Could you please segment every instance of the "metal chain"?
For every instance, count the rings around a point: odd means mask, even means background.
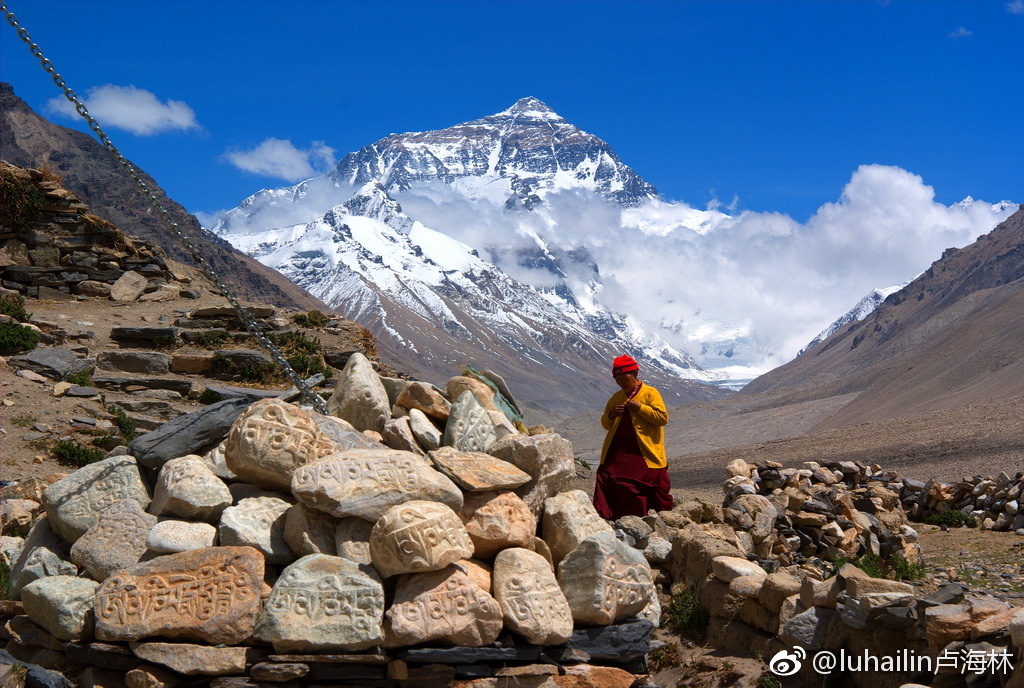
[[[51,76],[53,81],[75,107],[76,112],[83,117],[104,146],[124,169],[155,210],[181,242],[193,259],[227,299],[249,331],[269,353],[271,357],[284,371],[299,391],[303,399],[308,402],[319,412],[326,415],[328,411],[322,397],[312,392],[273,343],[263,332],[254,316],[242,305],[201,254],[188,236],[184,234],[168,212],[148,187],[128,160],[123,156],[66,82],[43,53],[39,46],[33,42],[27,30],[20,26],[15,15],[8,9],[6,0],[0,0],[0,7],[3,11],[9,24],[17,31],[19,38],[28,45],[32,55],[39,59],[43,69]]]

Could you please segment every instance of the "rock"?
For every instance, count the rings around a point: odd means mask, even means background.
[[[613,532],[612,527],[598,515],[588,495],[580,490],[573,490],[545,500],[542,524],[542,537],[550,548],[554,560],[557,564],[568,554],[587,538],[601,532]]]
[[[202,455],[215,447],[225,438],[236,418],[253,402],[248,399],[229,399],[205,407],[195,412],[181,416],[134,440],[128,446],[129,454],[136,457],[140,464],[148,468],[158,468],[171,459],[194,454]]]
[[[155,488],[150,511],[159,516],[178,516],[192,521],[215,522],[219,519],[223,510],[232,504],[232,496],[226,484],[213,473],[201,457],[194,455],[169,460],[161,469]]]
[[[2,535],[23,535],[27,534],[34,519],[38,514],[41,508],[41,504],[33,499],[0,499],[0,524],[2,524]]]
[[[672,545],[671,541],[657,535],[652,535],[648,540],[647,545],[642,552],[649,563],[662,564],[669,561],[672,553]]]
[[[730,593],[746,598],[755,599],[759,597],[760,591],[766,579],[765,575],[750,574],[737,577],[729,581],[729,589]]]
[[[132,652],[139,658],[168,668],[180,674],[189,675],[221,676],[241,674],[245,672],[248,648],[242,647],[213,647],[187,643],[141,642],[132,644]]]
[[[424,450],[420,446],[415,436],[412,431],[408,417],[402,417],[400,418],[392,418],[386,422],[381,433],[384,444],[393,449],[407,451],[418,454],[424,454]]]
[[[96,638],[110,641],[133,641],[152,636],[200,640],[212,644],[235,645],[252,635],[260,609],[260,590],[263,584],[264,558],[259,552],[249,547],[216,547],[161,556],[127,568],[103,582],[96,593]]]
[[[565,642],[572,636],[573,622],[571,609],[547,561],[540,554],[521,548],[509,548],[499,553],[495,560],[492,581],[494,596],[501,607],[506,627],[523,636],[528,642],[540,645],[557,645]]]
[[[1012,642],[1015,647],[1019,649],[1024,648],[1024,610],[1017,610],[1017,612],[1008,624],[1008,631]]]
[[[461,490],[448,478],[431,467],[425,458],[406,452],[381,448],[376,450],[360,449],[338,452],[296,469],[292,478],[291,491],[297,499],[308,506],[338,517],[355,516],[374,522],[392,506],[412,500],[440,501],[456,511],[462,508],[463,496]]]
[[[429,417],[436,419],[442,423],[447,422],[451,409],[451,404],[442,394],[431,385],[421,382],[414,381],[406,384],[395,400],[395,404],[411,411],[415,409]]]
[[[293,681],[307,676],[310,672],[310,667],[307,663],[293,662],[260,662],[252,666],[249,675],[253,681],[277,684]]]
[[[25,586],[21,592],[26,614],[30,619],[44,628],[55,637],[62,640],[91,639],[94,623],[93,600],[98,584],[94,581],[74,576],[52,576],[37,580]]]
[[[292,552],[298,557],[314,554],[327,554],[332,556],[336,554],[335,534],[339,519],[301,504],[296,504],[289,508],[285,515],[284,538]]]
[[[501,412],[494,402],[494,391],[485,383],[473,377],[467,376],[456,376],[449,379],[446,384],[446,391],[449,399],[459,399],[465,392],[469,391],[484,410]]]
[[[370,547],[373,564],[384,578],[398,574],[438,570],[461,559],[473,556],[473,545],[466,530],[457,513],[445,504],[420,500],[414,500],[390,508],[378,519],[371,532]]]
[[[134,301],[142,295],[148,284],[148,279],[144,276],[134,271],[130,270],[122,274],[111,286],[110,295],[110,299],[117,302],[129,302]]]
[[[516,494],[524,500],[539,519],[543,513],[545,500],[562,492],[576,476],[575,462],[571,443],[557,434],[548,433],[537,435],[509,435],[497,441],[490,449],[489,453],[518,467],[532,477],[530,481],[516,489]]]
[[[444,433],[443,444],[462,451],[487,452],[498,439],[498,434],[490,415],[471,392],[467,391],[461,394],[453,405]]]
[[[336,446],[336,451],[344,451],[352,449],[380,449],[380,443],[371,439],[364,433],[359,431],[346,421],[340,418],[323,415],[314,411],[309,411],[309,415],[317,424],[320,429]]]
[[[159,375],[167,374],[170,369],[171,356],[163,353],[146,351],[112,350],[100,353],[97,357],[97,367],[102,370]]]
[[[357,517],[339,519],[335,532],[335,547],[337,555],[351,560],[361,564],[372,565],[369,541],[374,523]]]
[[[227,483],[236,482],[239,478],[227,467],[225,455],[225,450],[226,440],[212,449],[205,453],[202,458],[207,467],[219,478]]]
[[[207,548],[215,545],[217,537],[217,529],[213,525],[205,523],[191,523],[183,521],[165,520],[154,525],[147,536],[146,545],[152,551],[161,554],[175,553]]]
[[[62,381],[70,375],[75,375],[92,368],[95,362],[91,359],[80,359],[70,349],[58,347],[36,348],[25,355],[9,357],[6,362],[12,367],[18,370],[29,371],[53,380]]]
[[[326,437],[312,417],[298,407],[276,399],[265,399],[256,402],[242,412],[232,426],[225,447],[226,466],[243,481],[272,490],[288,491],[295,469],[322,458],[336,449],[334,443]]]
[[[18,557],[10,567],[11,595],[13,599],[19,599],[22,588],[31,582],[45,577],[59,575],[76,575],[78,567],[70,561],[69,545],[53,531],[45,514],[37,520],[30,530],[22,546]]]
[[[301,558],[284,569],[274,586],[261,615],[254,634],[257,639],[272,644],[277,653],[296,652],[358,651],[380,644],[383,638],[381,624],[384,612],[384,593],[380,582],[369,575],[356,563],[344,558],[321,554],[312,554]]]
[[[726,582],[730,582],[734,579],[741,576],[758,576],[762,578],[767,577],[767,572],[756,563],[738,557],[720,556],[712,559],[711,564],[714,575],[719,579]]]
[[[831,619],[836,614],[835,610],[818,607],[813,607],[795,615],[779,628],[779,639],[791,646],[799,646],[807,650],[823,647],[825,640],[828,626]]]
[[[950,643],[957,640],[965,640],[969,638],[973,623],[968,605],[962,604],[944,604],[926,608],[924,614],[924,625],[929,648],[939,651],[944,648]]]
[[[779,613],[785,600],[791,596],[799,594],[801,587],[801,581],[789,573],[782,571],[777,571],[766,576],[758,593],[758,601],[772,613]]]
[[[430,451],[429,456],[435,468],[448,477],[465,490],[471,492],[482,492],[515,489],[527,483],[531,476],[511,463],[481,452],[461,451],[449,446]]]
[[[860,598],[867,594],[880,593],[898,593],[906,595],[913,595],[915,590],[913,586],[909,584],[891,580],[868,577],[849,578],[846,584],[846,593],[855,598]]]
[[[142,302],[163,302],[175,300],[181,296],[181,288],[173,284],[162,284],[155,291],[144,294],[137,299]]]
[[[466,495],[460,516],[473,543],[475,557],[479,559],[489,559],[502,549],[513,547],[531,548],[537,528],[537,521],[529,507],[517,496],[511,492],[479,492]]]
[[[443,438],[441,431],[435,426],[421,410],[414,408],[409,410],[408,421],[412,432],[421,447],[428,451],[436,449],[440,446]]]
[[[102,581],[118,570],[137,563],[146,551],[148,534],[157,521],[156,516],[146,513],[135,499],[126,499],[115,502],[101,513],[97,522],[86,531],[71,547],[70,555],[73,562],[85,568],[95,580]]]
[[[262,553],[268,564],[285,564],[290,562],[296,557],[284,538],[285,522],[285,514],[293,504],[280,498],[269,496],[244,498],[236,505],[223,510],[218,527],[218,538],[221,545],[228,546],[252,547]]]
[[[446,645],[478,647],[490,644],[497,639],[503,627],[502,611],[496,600],[487,592],[479,587],[466,573],[453,565],[437,571],[401,576],[397,584],[393,603],[385,614],[388,646],[414,645],[429,642],[440,642]]]
[[[566,649],[584,653],[593,660],[614,662],[618,663],[631,661],[645,657],[651,649],[651,635],[653,624],[647,620],[633,620],[605,627],[576,629],[566,644]]]
[[[46,488],[43,493],[43,501],[51,526],[56,533],[69,543],[73,543],[98,521],[103,510],[115,502],[124,499],[134,499],[144,509],[150,505],[150,498],[148,489],[140,474],[138,465],[132,456],[116,456],[87,465]]]
[[[384,387],[366,356],[358,352],[352,354],[338,378],[333,392],[328,404],[329,413],[345,420],[353,425],[359,431],[371,430],[381,433],[385,423],[391,416],[391,405]]]
[[[146,664],[129,671],[125,674],[125,682],[129,688],[176,688],[184,683],[184,679],[180,675],[158,666]]]
[[[747,478],[751,477],[751,466],[743,459],[737,458],[727,464],[725,468],[727,475],[731,477],[736,476]]]
[[[650,567],[640,552],[620,541],[611,532],[602,532],[589,537],[562,559],[558,566],[557,579],[568,603],[575,623],[587,626],[607,626],[635,615],[644,609],[655,594],[654,586]]]
[[[21,614],[10,618],[3,627],[6,640],[14,640],[22,645],[42,648],[59,652],[63,650],[64,642],[54,636],[47,630],[30,619],[27,615]]]

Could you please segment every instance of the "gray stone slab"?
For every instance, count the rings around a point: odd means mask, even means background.
[[[134,440],[128,446],[128,452],[135,457],[141,465],[151,468],[158,468],[171,459],[192,454],[202,455],[220,443],[227,435],[233,422],[252,402],[248,399],[229,399],[206,407],[198,411],[181,416]]]

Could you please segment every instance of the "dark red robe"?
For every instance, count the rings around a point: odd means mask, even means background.
[[[626,411],[620,421],[604,461],[597,470],[594,500],[594,505],[600,516],[606,519],[614,520],[627,515],[646,516],[650,508],[659,511],[673,509],[673,499],[670,493],[670,481],[667,468],[650,468],[642,455],[630,413]]]

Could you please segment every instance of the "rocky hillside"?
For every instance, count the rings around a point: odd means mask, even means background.
[[[61,178],[63,186],[91,208],[91,212],[106,219],[128,234],[140,237],[164,247],[169,258],[188,264],[192,263],[191,258],[159,217],[155,216],[148,203],[109,152],[90,135],[52,123],[37,114],[15,94],[10,84],[0,82],[0,159],[19,167],[50,170]],[[181,229],[193,242],[203,256],[243,297],[285,307],[328,310],[326,306],[271,269],[266,267],[201,229],[197,220],[164,193],[157,182],[136,166],[137,172]]]

